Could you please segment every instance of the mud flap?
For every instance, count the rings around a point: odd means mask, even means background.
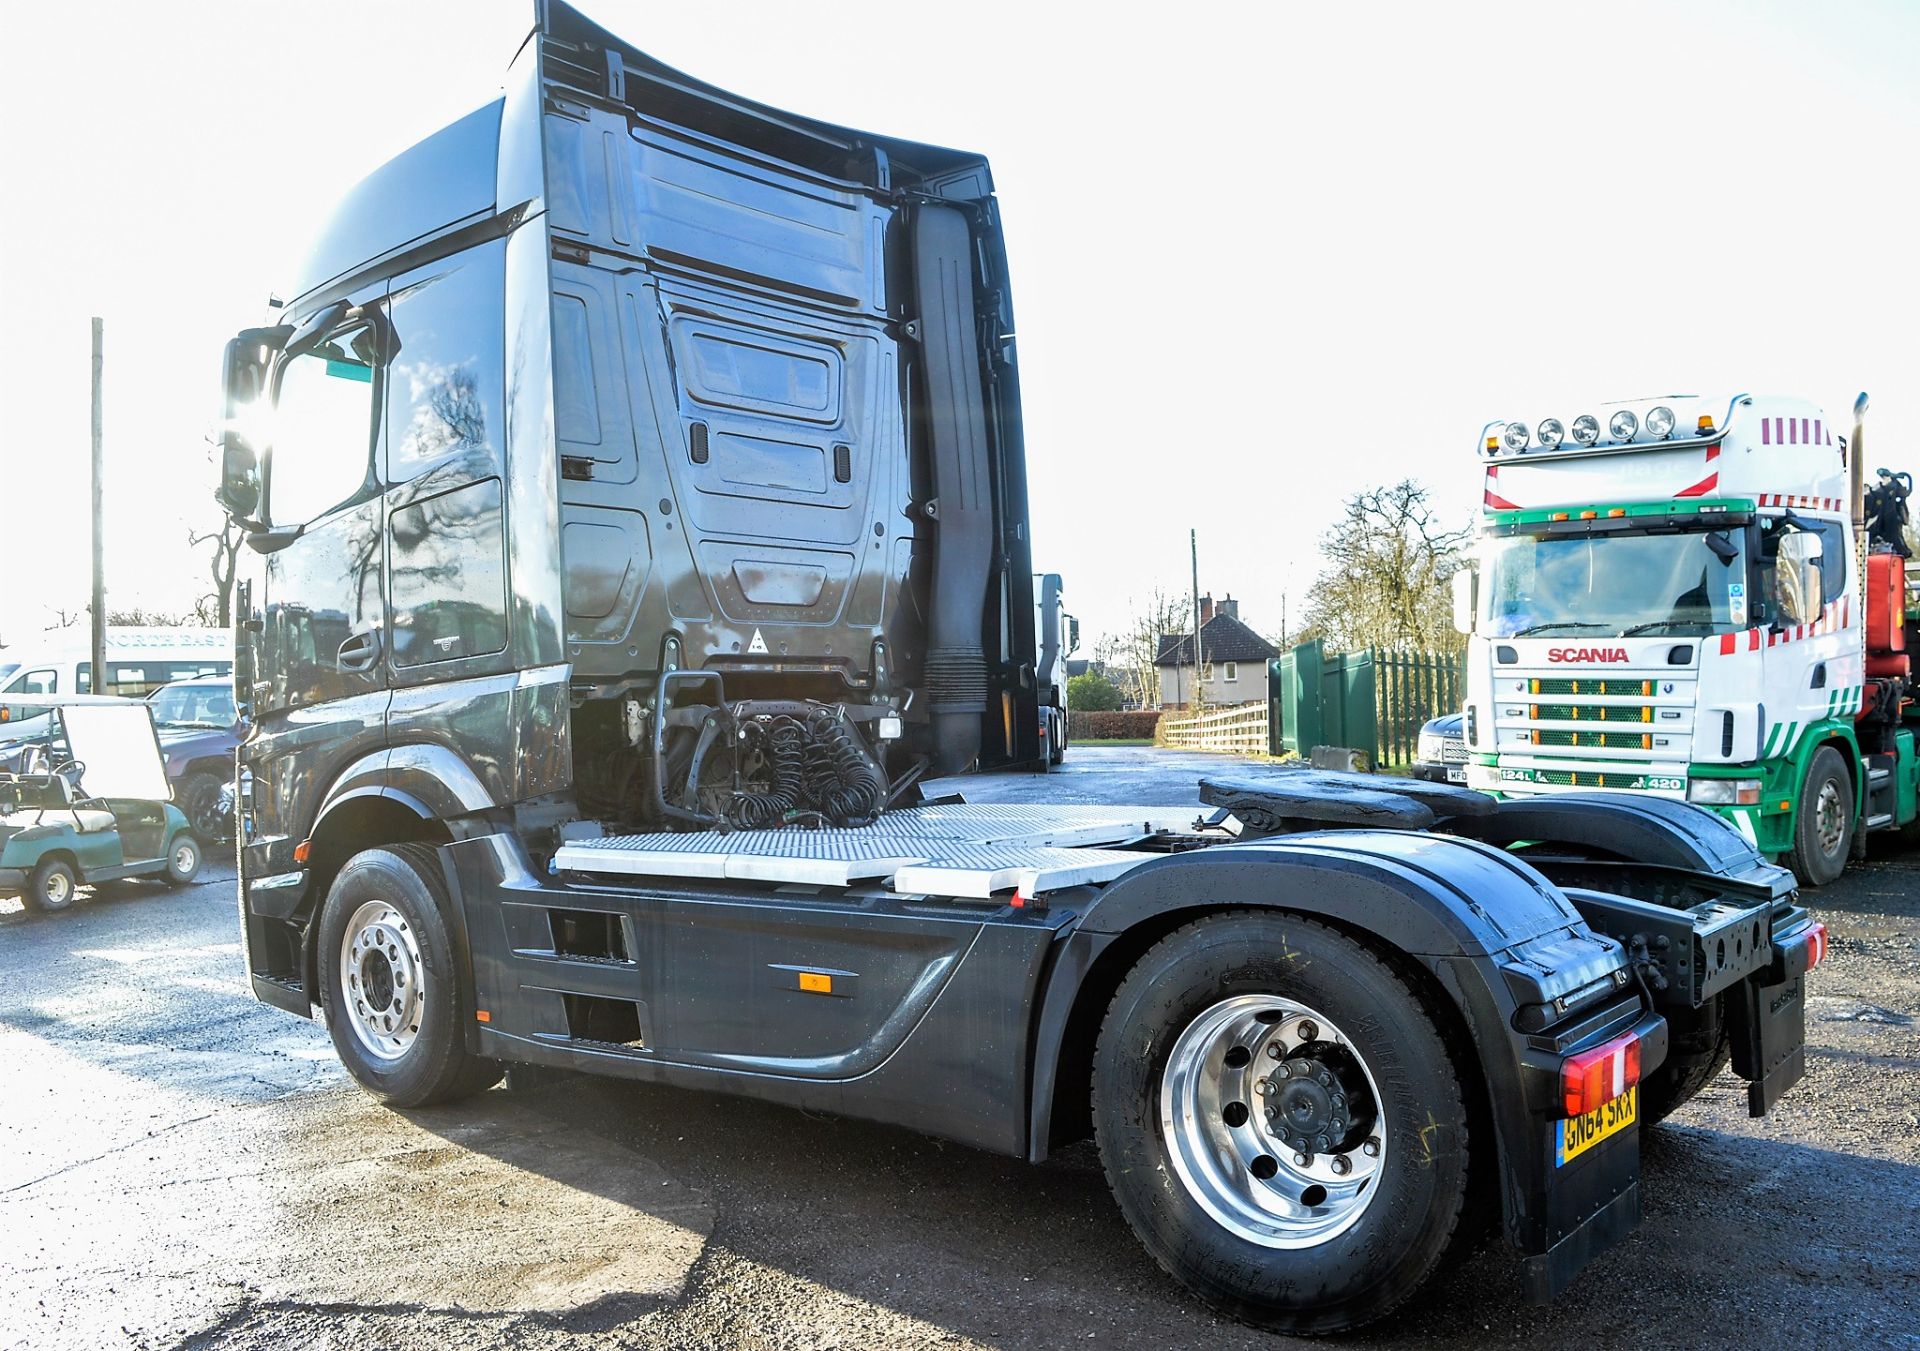
[[[1733,1069],[1748,1080],[1749,1116],[1760,1117],[1805,1075],[1805,974],[1800,973],[1780,982],[1764,983],[1760,975],[1747,979],[1728,998]]]

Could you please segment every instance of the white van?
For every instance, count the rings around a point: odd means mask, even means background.
[[[170,681],[200,676],[231,675],[233,650],[231,633],[219,629],[109,626],[106,632],[106,683],[102,693],[140,699]],[[0,699],[46,694],[94,693],[89,638],[82,632],[62,631],[45,645],[0,649]],[[47,710],[15,706],[0,710],[0,742],[45,735],[51,722]]]

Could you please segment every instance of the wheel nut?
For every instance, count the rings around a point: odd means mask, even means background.
[[[1301,1040],[1310,1042],[1318,1039],[1319,1030],[1316,1024],[1310,1020],[1303,1020],[1299,1025],[1297,1031]]]
[[[1281,1058],[1282,1052],[1280,1046],[1275,1042],[1269,1042],[1266,1048],[1266,1052],[1269,1057],[1277,1060]]]
[[[1290,1078],[1293,1073],[1293,1068],[1290,1062],[1282,1061],[1278,1067],[1277,1072],[1278,1076],[1284,1078]]]
[[[1377,1138],[1370,1138],[1362,1145],[1363,1153],[1370,1157],[1377,1157],[1380,1152],[1380,1144]]]
[[[1310,1166],[1313,1157],[1305,1152],[1295,1153],[1294,1161],[1297,1166],[1304,1167]]]
[[[1330,1162],[1332,1169],[1335,1174],[1344,1176],[1350,1172],[1352,1168],[1351,1160],[1345,1155],[1334,1155]]]
[[[1266,1096],[1272,1091],[1272,1087],[1269,1081],[1263,1079],[1256,1082],[1255,1089],[1256,1093],[1262,1096]],[[1270,1113],[1273,1109],[1269,1108]]]

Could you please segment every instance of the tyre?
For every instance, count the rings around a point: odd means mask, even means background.
[[[1852,782],[1841,754],[1831,746],[1822,746],[1814,755],[1801,789],[1794,829],[1794,842],[1789,859],[1790,867],[1803,885],[1812,889],[1836,881],[1844,870],[1851,848],[1854,826],[1854,796]]]
[[[1668,1056],[1658,1068],[1644,1077],[1639,1091],[1642,1125],[1655,1125],[1697,1095],[1725,1069],[1730,1059],[1730,1033],[1724,1017],[1721,999],[1716,997],[1686,1016],[1669,1015],[1671,1043]]]
[[[169,850],[164,878],[169,887],[184,887],[191,884],[196,878],[202,863],[201,847],[193,835],[187,831],[176,835]]]
[[[470,1055],[465,1046],[465,1027],[473,1018],[473,1002],[451,945],[445,917],[450,903],[434,849],[420,844],[366,850],[352,857],[337,874],[324,902],[319,925],[319,984],[327,1025],[340,1060],[363,1087],[390,1106],[413,1107],[454,1100],[490,1086],[502,1074],[499,1064]]]
[[[45,913],[55,913],[73,908],[79,903],[78,878],[72,865],[60,859],[50,858],[42,861],[32,872],[26,889],[22,894],[23,903],[27,909]]]
[[[208,844],[223,842],[234,837],[233,822],[222,814],[220,807],[222,783],[215,775],[202,771],[190,774],[183,780],[176,796],[178,804],[198,837]]]
[[[1179,929],[1150,950],[1124,979],[1108,1010],[1095,1050],[1092,1106],[1096,1138],[1109,1185],[1134,1233],[1162,1267],[1218,1312],[1274,1331],[1331,1333],[1382,1317],[1412,1295],[1446,1258],[1469,1198],[1468,1115],[1458,1074],[1422,996],[1370,950],[1324,925],[1276,913],[1241,911],[1212,916]]]

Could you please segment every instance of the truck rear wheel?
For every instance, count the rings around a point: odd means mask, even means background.
[[[1160,1265],[1216,1310],[1249,1323],[1287,1332],[1333,1332],[1381,1318],[1414,1293],[1446,1257],[1468,1199],[1467,1113],[1458,1074],[1419,994],[1370,950],[1324,925],[1276,913],[1244,911],[1212,916],[1179,929],[1148,952],[1126,977],[1111,1003],[1096,1046],[1092,1102],[1096,1137],[1109,1184],[1131,1227]]]
[[[1831,745],[1822,747],[1815,753],[1802,786],[1794,828],[1794,845],[1789,858],[1790,866],[1803,885],[1813,889],[1839,879],[1848,860],[1854,826],[1854,797],[1852,783],[1841,755]]]
[[[470,1055],[464,1042],[473,1002],[452,949],[445,917],[449,902],[433,849],[419,844],[364,850],[342,866],[329,891],[320,918],[320,989],[328,1028],[340,1059],[359,1084],[391,1106],[414,1107],[453,1100],[491,1086],[503,1073],[498,1063]]]
[[[1721,1074],[1730,1061],[1731,1040],[1720,997],[1713,998],[1701,1008],[1684,1015],[1669,1014],[1670,1046],[1667,1058],[1642,1081],[1640,1096],[1642,1121],[1646,1126],[1658,1123],[1694,1097]]]

